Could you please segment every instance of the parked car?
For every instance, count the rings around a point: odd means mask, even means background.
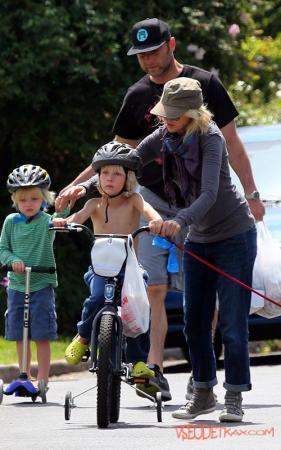
[[[281,245],[281,179],[280,175],[281,161],[281,124],[271,125],[243,127],[238,129],[238,133],[248,152],[252,167],[256,184],[266,207],[266,213],[264,220],[273,238]],[[173,347],[181,347],[186,355],[188,351],[183,333],[183,297],[181,292],[169,291],[166,298],[166,305],[168,320],[168,332],[165,345],[166,348]],[[274,339],[281,339],[281,316],[273,319],[266,319],[256,314],[251,314],[249,322],[249,335],[250,341],[254,341]],[[218,329],[215,339],[215,350],[217,357],[220,355],[222,347],[220,334]],[[242,187],[237,176],[232,172],[233,182],[242,193],[243,191]]]

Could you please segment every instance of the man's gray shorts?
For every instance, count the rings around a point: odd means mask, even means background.
[[[167,269],[169,251],[152,245],[152,241],[154,236],[148,233],[142,233],[139,235],[138,258],[139,261],[147,271],[149,276],[148,285],[168,284],[171,289],[183,291],[183,284],[182,261],[183,256],[182,252],[177,249],[177,255],[180,268],[179,273],[170,274]],[[173,219],[177,212],[177,208],[169,208],[169,206],[166,202],[146,188],[141,187],[140,192],[146,201],[152,205],[159,213],[164,220]],[[173,240],[183,245],[187,232],[187,228],[182,228]],[[140,226],[148,225],[146,221],[142,218]]]

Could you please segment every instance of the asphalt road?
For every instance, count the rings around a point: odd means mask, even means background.
[[[134,390],[122,383],[120,421],[106,429],[98,429],[96,423],[96,390],[94,389],[76,398],[75,402],[77,406],[72,411],[70,421],[65,422],[63,405],[66,392],[70,390],[74,396],[95,385],[95,377],[87,372],[71,374],[51,378],[48,396],[48,403],[44,405],[38,401],[33,404],[31,400],[5,396],[0,407],[0,427],[1,433],[0,448],[7,450],[28,450],[35,448],[42,450],[78,450],[96,449],[100,450],[155,449],[167,450],[191,448],[209,450],[243,450],[255,446],[255,450],[281,449],[281,417],[280,382],[281,364],[273,365],[266,364],[252,367],[253,390],[243,395],[245,412],[244,421],[240,424],[221,425],[218,421],[219,412],[222,408],[224,393],[222,386],[224,371],[218,370],[219,385],[214,389],[218,396],[218,406],[217,411],[190,421],[179,420],[171,418],[171,412],[183,404],[187,378],[187,365],[179,361],[175,366],[174,362],[166,363],[166,375],[170,384],[173,399],[164,406],[162,423],[157,422],[156,411],[150,402],[136,396]]]

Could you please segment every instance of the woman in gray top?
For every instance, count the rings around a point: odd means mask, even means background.
[[[250,212],[247,202],[231,183],[225,139],[219,129],[211,119],[211,114],[203,104],[201,87],[197,80],[182,77],[167,82],[160,100],[151,112],[162,118],[164,124],[140,143],[137,150],[142,159],[144,166],[157,157],[162,161],[165,192],[170,204],[178,208],[174,218],[163,222],[157,221],[150,223],[152,233],[172,238],[185,225],[189,226],[189,232],[186,239],[185,248],[247,284],[251,286],[253,266],[256,254],[256,232],[254,219]],[[189,255],[184,254],[185,293],[184,303],[185,321],[185,335],[189,345],[194,381],[194,392],[190,401],[183,407],[173,413],[174,418],[189,419],[215,410],[216,404],[212,387],[217,384],[215,359],[213,349],[211,327],[216,301],[216,291],[219,296],[219,323],[225,349],[225,406],[219,417],[220,421],[241,421],[243,417],[241,392],[251,390],[248,347],[248,317],[251,297],[251,293],[236,283],[224,277]]]

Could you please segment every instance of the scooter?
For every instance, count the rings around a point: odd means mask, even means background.
[[[34,267],[25,267],[25,290],[24,303],[23,326],[23,343],[22,345],[23,349],[20,373],[19,377],[15,380],[13,380],[4,390],[4,385],[3,380],[0,379],[0,405],[3,400],[3,395],[14,395],[17,397],[30,397],[34,403],[38,397],[41,397],[42,403],[47,403],[47,399],[46,395],[47,389],[46,383],[44,379],[38,380],[38,387],[35,387],[32,382],[28,379],[27,372],[27,358],[28,344],[29,322],[30,287],[30,278],[31,272],[44,273],[54,273],[56,269],[53,267],[43,267],[38,266]],[[7,266],[8,272],[13,270],[11,266]]]

